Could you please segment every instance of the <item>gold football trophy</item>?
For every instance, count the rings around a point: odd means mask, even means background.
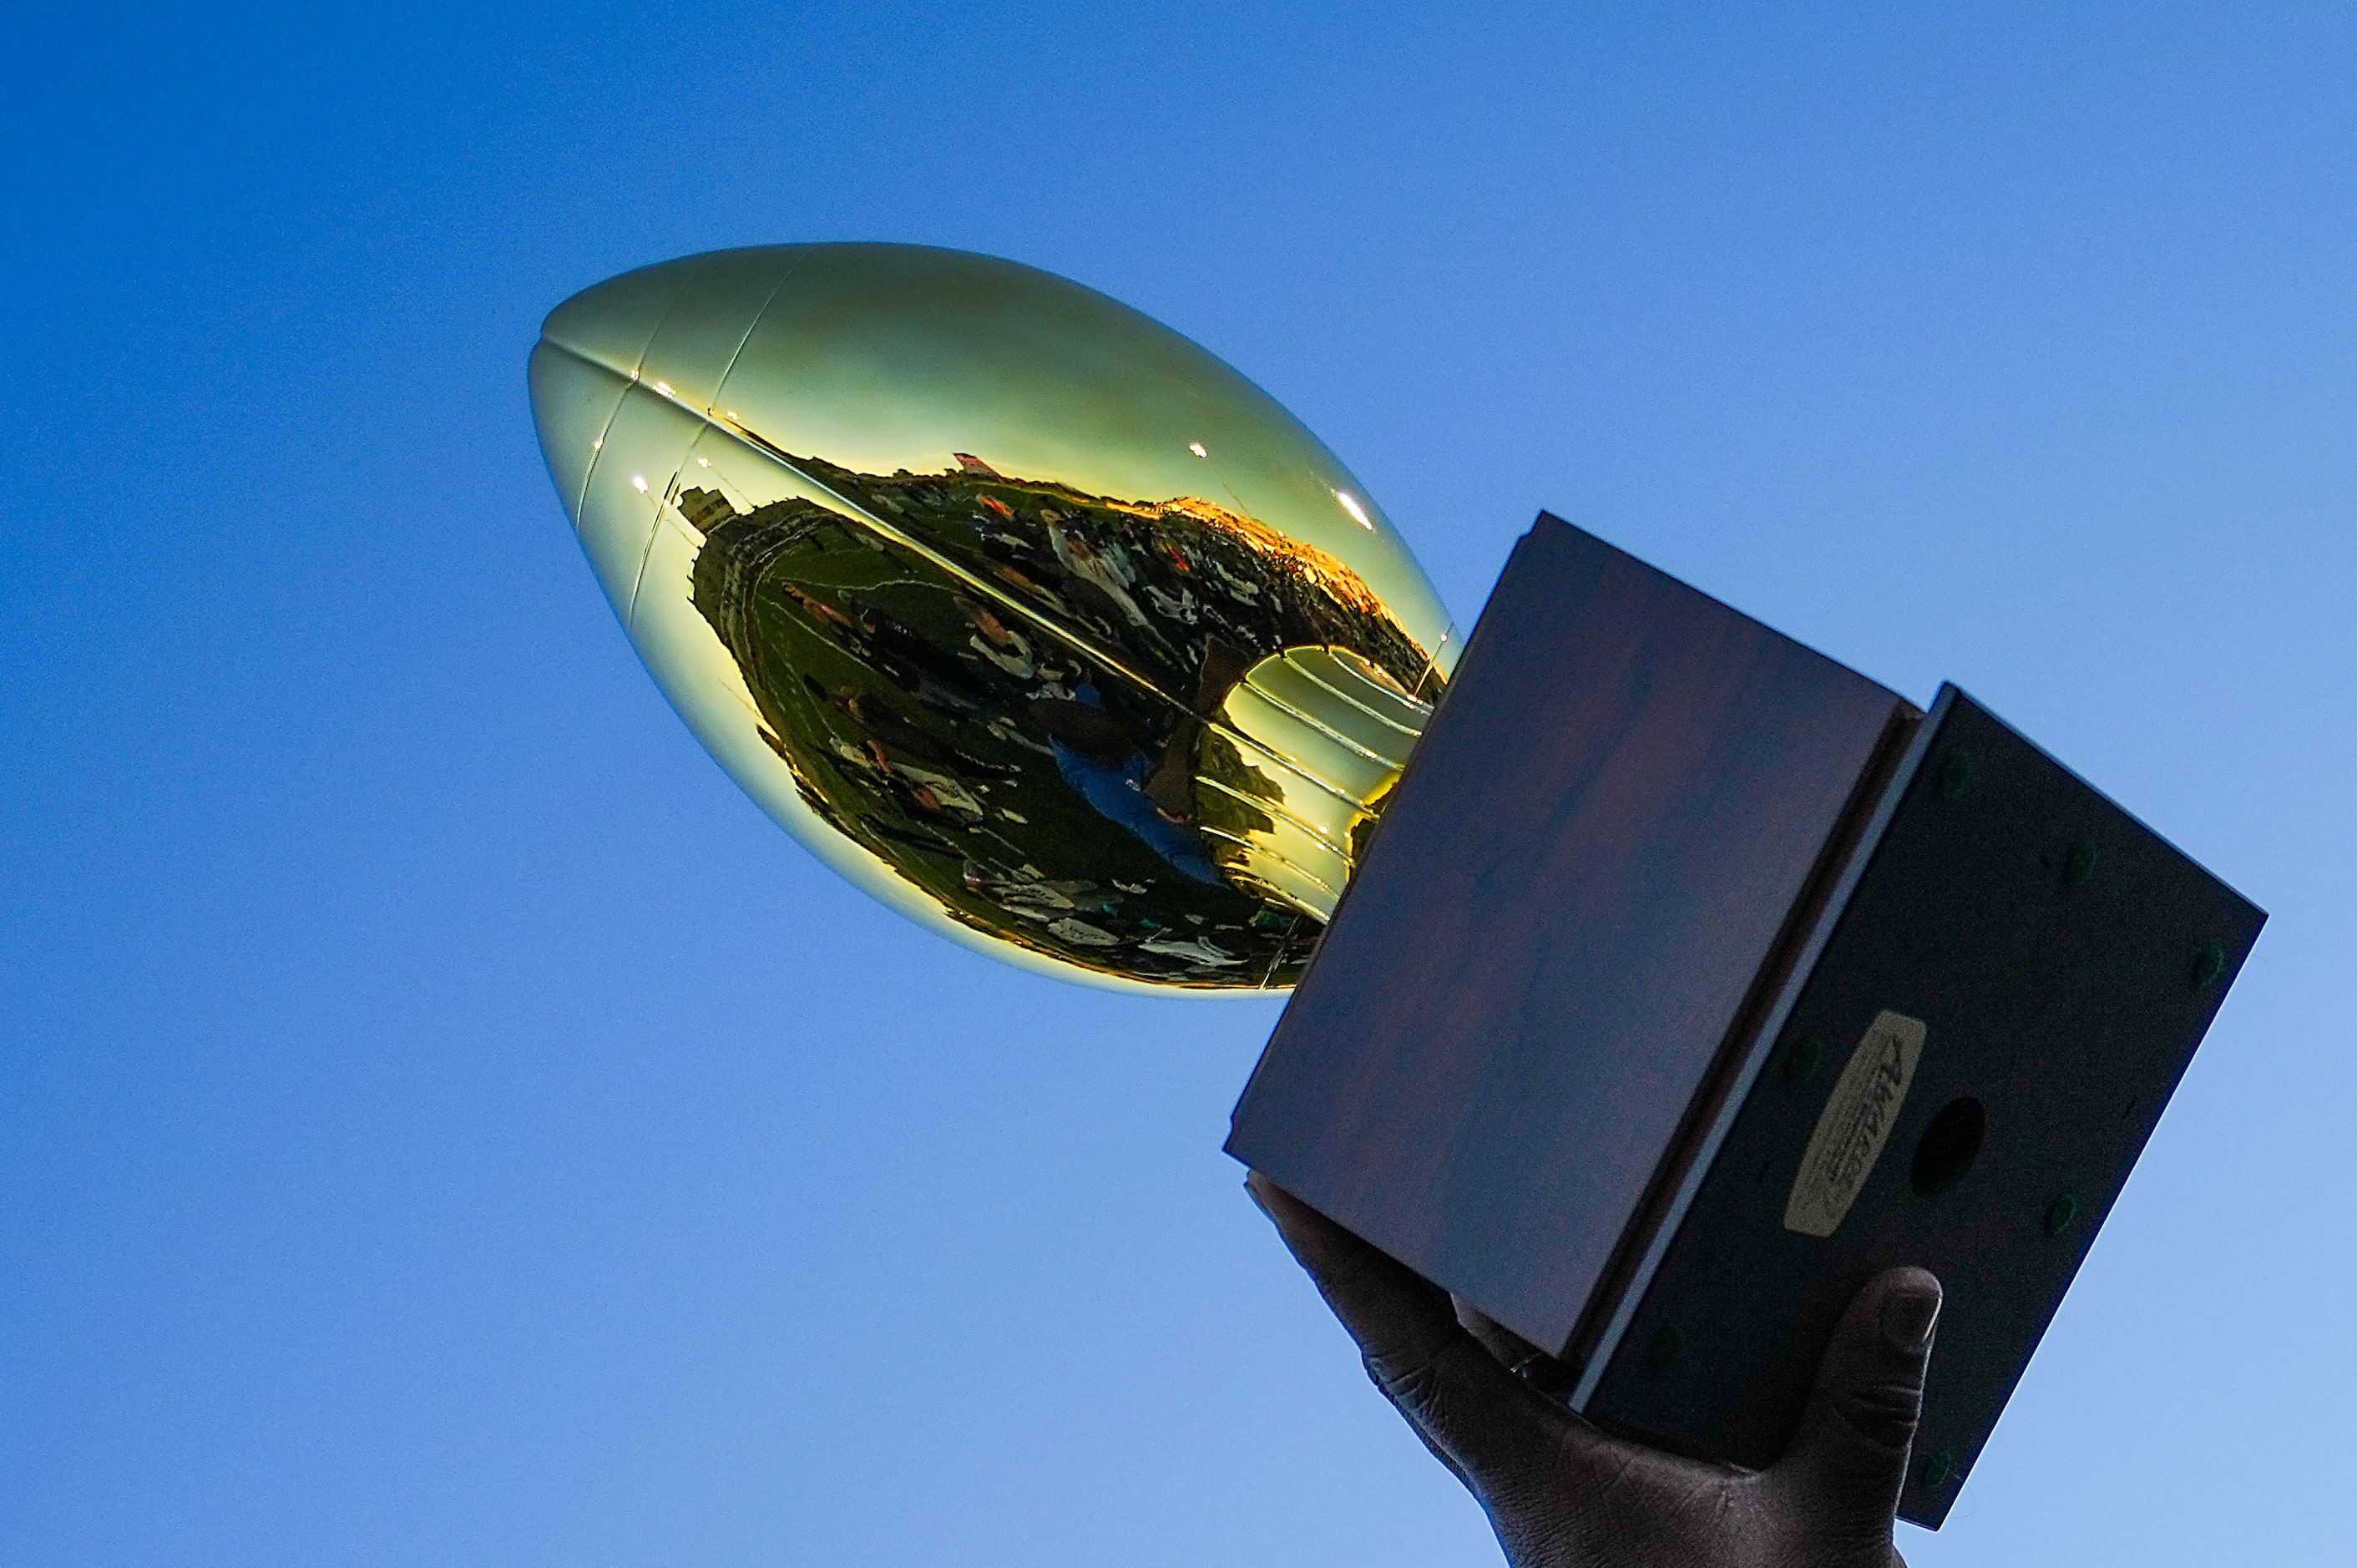
[[[1454,662],[1459,642],[1435,592],[1378,506],[1329,450],[1265,392],[1200,347],[1101,294],[1038,270],[971,253],[893,244],[809,244],[719,252],[639,269],[587,290],[554,310],[530,361],[532,398],[547,465],[615,612],[667,697],[714,757],[767,812],[845,877],[924,925],[1024,967],[1116,988],[1215,992],[1287,988],[1299,974]]]

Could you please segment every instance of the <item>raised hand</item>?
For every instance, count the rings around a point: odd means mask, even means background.
[[[1852,1304],[1824,1359],[1811,1402],[1789,1451],[1772,1469],[1756,1473],[1686,1459],[1603,1434],[1508,1365],[1541,1366],[1529,1348],[1483,1319],[1461,1323],[1448,1295],[1254,1173],[1246,1185],[1360,1348],[1370,1376],[1432,1452],[1461,1479],[1487,1512],[1512,1568],[1905,1568],[1891,1538],[1941,1300],[1940,1283],[1922,1269],[1895,1269],[1870,1283]]]

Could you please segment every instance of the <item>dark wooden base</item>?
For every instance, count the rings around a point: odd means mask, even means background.
[[[1904,1262],[1932,1268],[1949,1290],[1904,1516],[1935,1527],[1948,1509],[2265,918],[2260,912],[1963,694],[1947,688],[1930,714],[1559,521],[1544,516],[1516,550],[1379,834],[1236,1111],[1229,1152],[1571,1366],[1575,1407],[1666,1447],[1760,1466],[1781,1452],[1841,1306],[1877,1271]]]

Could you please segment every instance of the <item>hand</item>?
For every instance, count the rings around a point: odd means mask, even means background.
[[[1891,1538],[1941,1297],[1939,1283],[1922,1269],[1894,1269],[1870,1283],[1852,1304],[1824,1359],[1810,1404],[1787,1454],[1762,1473],[1685,1459],[1605,1434],[1509,1369],[1534,1351],[1483,1318],[1460,1323],[1448,1295],[1254,1173],[1245,1184],[1361,1350],[1370,1375],[1430,1450],[1461,1479],[1487,1512],[1512,1568],[1905,1568]]]

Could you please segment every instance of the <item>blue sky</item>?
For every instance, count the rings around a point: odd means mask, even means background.
[[[20,1563],[1487,1563],[1480,1518],[1382,1405],[1217,1151],[1274,1009],[1101,995],[1005,970],[904,924],[826,873],[740,796],[662,703],[600,598],[539,463],[522,376],[541,315],[575,289],[641,262],[730,244],[851,237],[925,242],[1006,254],[1101,287],[1206,343],[1290,405],[1368,483],[1468,625],[1513,539],[1544,504],[1921,699],[1956,679],[2273,912],[2273,922],[1945,1531],[1901,1539],[1924,1564],[2338,1558],[2357,1364],[2339,1306],[2357,1288],[2349,1185],[2357,647],[2357,18],[2335,5],[1297,7],[998,5],[649,8],[479,6],[439,11],[55,8],[14,18],[0,125],[0,317],[8,355],[0,479],[0,1538]]]

